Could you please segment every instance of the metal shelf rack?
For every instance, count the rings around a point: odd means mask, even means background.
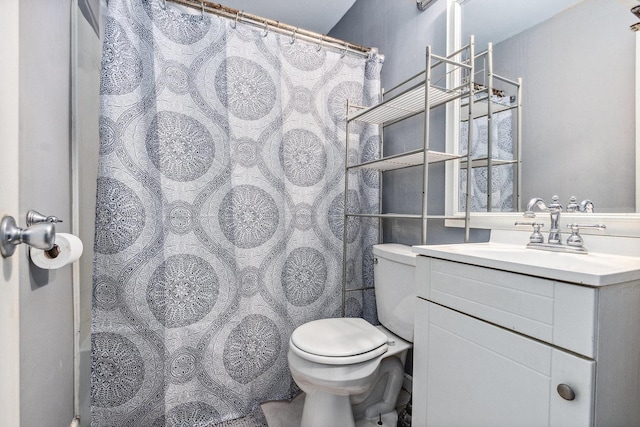
[[[488,43],[487,50],[477,54],[474,59],[477,63],[475,67],[478,76],[475,80],[475,98],[472,104],[462,104],[461,109],[461,121],[470,123],[474,120],[483,117],[487,117],[487,156],[472,158],[470,164],[467,159],[460,162],[460,170],[467,169],[469,164],[474,168],[487,168],[487,186],[486,190],[487,198],[486,204],[488,213],[492,211],[493,203],[493,174],[495,166],[513,165],[514,169],[513,178],[513,207],[519,211],[521,188],[521,178],[520,158],[522,138],[521,128],[522,118],[522,79],[511,80],[495,73],[493,67],[493,43]],[[496,114],[508,111],[515,111],[515,130],[512,134],[513,140],[513,151],[511,159],[502,159],[495,156],[493,150],[495,137],[492,122]],[[495,102],[494,96],[508,101],[506,102]],[[470,188],[467,184],[467,196],[470,192]],[[469,205],[468,196],[465,204]],[[469,142],[467,147],[471,147]]]
[[[423,190],[422,215],[382,214],[368,214],[369,217],[390,218],[414,218],[422,220],[421,242],[426,245],[427,235],[427,220],[431,218],[427,213],[428,202],[427,191],[428,186],[429,164],[446,161],[462,159],[461,155],[431,150],[429,140],[430,110],[452,101],[466,97],[469,106],[473,109],[475,88],[474,81],[474,51],[473,36],[468,45],[445,57],[433,54],[430,46],[426,47],[425,70],[394,87],[383,95],[383,100],[378,104],[367,108],[353,105],[349,101],[347,107],[346,152],[349,153],[350,125],[355,121],[387,127],[418,114],[424,113],[424,136],[422,148],[367,162],[356,164],[349,164],[347,159],[345,167],[345,207],[347,207],[346,195],[349,188],[349,170],[363,168],[385,171],[418,166],[423,166],[422,182]],[[433,84],[431,79],[435,71],[444,76],[444,87]],[[344,220],[351,216],[362,216],[356,212],[349,212],[345,209]],[[346,254],[346,240],[344,238],[344,249]]]
[[[521,81],[514,82],[493,74],[491,43],[486,51],[476,55],[473,35],[467,45],[447,56],[434,55],[430,46],[426,48],[425,69],[384,93],[381,102],[371,107],[362,107],[347,101],[346,134],[344,224],[351,217],[386,219],[412,219],[421,221],[421,244],[427,244],[427,224],[429,219],[455,219],[464,221],[465,242],[469,241],[469,231],[471,185],[470,174],[466,173],[466,203],[464,216],[431,215],[427,213],[428,195],[429,165],[438,162],[458,161],[459,169],[486,167],[490,176],[493,166],[513,164],[519,172],[520,134],[520,109]],[[485,157],[473,158],[471,148],[464,155],[431,150],[429,138],[431,109],[459,99],[463,120],[471,121],[479,117],[486,116],[490,119],[493,114],[515,108],[517,112],[517,157],[511,160],[493,159],[491,149],[491,134],[489,130],[489,151]],[[347,200],[349,187],[349,172],[355,169],[367,169],[381,172],[423,166],[422,181],[422,199],[421,214],[349,212]],[[423,143],[421,148],[365,162],[349,164],[350,140],[350,127],[355,122],[378,125],[383,129],[424,112],[423,129]],[[517,90],[517,102],[515,106],[495,105],[490,94],[494,94],[494,79],[515,86]],[[347,289],[347,228],[345,225],[343,240],[343,308],[347,292],[363,289]],[[469,126],[466,144],[470,148],[473,138],[472,127]],[[476,76],[480,73],[486,73],[478,83]],[[484,63],[484,67],[478,67],[477,63]],[[491,181],[489,176],[489,190]]]

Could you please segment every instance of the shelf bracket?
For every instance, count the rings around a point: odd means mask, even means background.
[[[417,6],[419,10],[423,11],[425,10],[434,3],[435,3],[435,0],[417,0]]]

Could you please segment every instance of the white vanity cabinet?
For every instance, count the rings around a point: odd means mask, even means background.
[[[414,343],[413,424],[418,427],[496,426],[640,426],[640,281],[636,279],[619,283],[574,283],[478,265],[445,259],[447,255],[428,250],[431,256],[418,256],[416,276],[418,296]],[[563,257],[567,254],[550,254]]]

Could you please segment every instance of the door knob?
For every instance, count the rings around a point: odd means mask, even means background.
[[[574,400],[576,395],[572,388],[569,385],[565,384],[559,384],[557,387],[557,391],[560,396],[564,399],[570,401]]]
[[[49,250],[53,248],[55,240],[55,228],[54,224],[49,222],[35,224],[27,228],[23,229],[17,226],[14,218],[10,216],[5,216],[0,222],[0,254],[5,258],[12,256],[17,245],[21,243],[25,243],[38,249]]]

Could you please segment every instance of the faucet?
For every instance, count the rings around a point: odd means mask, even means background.
[[[583,245],[583,240],[579,233],[580,228],[585,228],[601,230],[605,230],[606,226],[602,224],[588,225],[583,225],[575,223],[567,226],[573,231],[567,240],[567,245],[562,245],[561,234],[559,227],[560,212],[563,210],[563,206],[558,202],[559,196],[553,195],[551,203],[547,205],[543,199],[537,197],[531,199],[528,203],[523,216],[529,218],[535,218],[534,208],[545,212],[549,212],[551,221],[549,236],[546,244],[539,230],[544,226],[539,222],[526,222],[516,221],[515,226],[526,225],[533,226],[533,233],[529,239],[528,248],[539,249],[548,251],[586,254],[587,252]],[[594,208],[592,200],[586,199],[579,204],[576,202],[576,198],[572,196],[567,207],[567,212],[593,212]]]
[[[589,213],[593,213],[594,211],[594,205],[592,201],[588,199],[584,199],[580,204],[579,210],[582,212]]]
[[[594,203],[589,199],[584,200],[578,204],[575,196],[571,196],[568,204],[566,208],[566,212],[575,212],[594,213]]]
[[[562,205],[558,203],[559,197],[554,195],[551,203],[547,205],[543,199],[537,197],[531,199],[528,203],[523,216],[529,218],[535,218],[534,208],[550,213],[551,222],[549,236],[546,244],[540,231],[544,224],[538,222],[528,222],[516,221],[515,226],[526,225],[533,226],[533,234],[530,236],[527,248],[539,249],[548,251],[586,254],[587,252],[583,245],[583,240],[579,233],[580,228],[586,228],[600,230],[606,230],[605,224],[583,225],[575,223],[567,226],[573,231],[567,240],[567,245],[562,245],[561,234],[559,227],[560,212],[564,209]],[[583,212],[592,213],[594,210],[594,205],[592,201],[588,199],[583,200],[579,205],[576,201],[576,197],[572,196],[567,207],[567,212]]]
[[[527,205],[524,216],[528,218],[535,218],[534,208],[537,207],[542,211],[550,212],[550,222],[551,220],[548,242],[550,244],[562,244],[561,233],[559,229],[559,225],[560,213],[563,209],[562,205],[558,203],[559,197],[555,194],[552,198],[552,204],[547,205],[543,199],[538,197],[531,199]]]
[[[542,211],[547,211],[548,209],[547,205],[546,204],[542,198],[536,197],[538,198],[533,198],[528,202],[524,216],[528,218],[533,218],[535,217],[535,213],[533,211],[534,207],[538,206]]]
[[[548,239],[548,244],[562,244],[561,235],[559,228],[559,223],[560,213],[563,209],[562,205],[558,202],[559,198],[556,194],[552,198],[552,203],[548,205],[548,209],[550,213],[550,218],[551,222],[550,227],[550,231]]]

